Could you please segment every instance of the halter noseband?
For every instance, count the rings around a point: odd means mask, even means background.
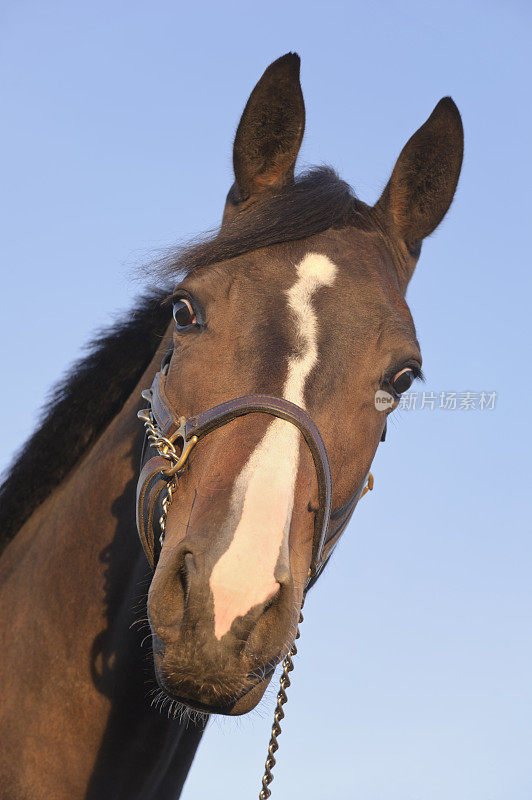
[[[298,428],[310,449],[316,473],[318,489],[318,506],[315,513],[312,555],[305,591],[316,581],[352,515],[358,501],[365,492],[373,488],[373,477],[369,472],[366,480],[343,506],[331,513],[332,479],[328,454],[319,429],[305,410],[284,398],[262,394],[252,394],[230,400],[190,418],[178,417],[174,414],[165,391],[167,367],[167,363],[156,375],[150,389],[142,391],[142,396],[151,406],[138,412],[138,417],[145,423],[146,433],[140,474],[137,486],[137,526],[140,539],[151,567],[155,568],[164,539],[167,513],[179,477],[194,446],[207,435],[239,417],[253,413],[262,413],[288,421]]]

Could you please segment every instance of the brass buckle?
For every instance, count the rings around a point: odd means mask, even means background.
[[[198,440],[198,436],[194,436],[187,442],[183,441],[183,448],[177,462],[167,469],[161,471],[164,478],[170,479],[176,475],[184,466],[193,448]],[[171,440],[175,440],[173,436]]]
[[[369,471],[366,485],[363,490],[360,496],[361,499],[368,491],[372,491],[374,487],[374,478],[371,472],[370,473]]]
[[[186,418],[183,415],[179,420],[179,428],[169,437],[169,441],[173,444],[180,439],[182,443],[182,450],[176,462],[166,470],[162,470],[162,474],[164,478],[169,479],[173,478],[184,466],[193,448],[198,440],[198,436],[192,436],[190,440],[186,442],[185,435]]]

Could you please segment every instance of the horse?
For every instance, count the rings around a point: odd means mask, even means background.
[[[298,54],[288,53],[268,66],[247,101],[235,135],[233,151],[234,176],[218,231],[168,252],[149,268],[153,285],[123,320],[99,335],[55,391],[38,428],[16,458],[1,489],[1,628],[2,746],[0,750],[1,798],[13,800],[169,799],[179,797],[210,714],[245,715],[259,703],[277,665],[291,651],[306,590],[315,584],[365,487],[374,455],[400,397],[421,374],[421,353],[405,294],[425,240],[441,222],[455,195],[464,151],[460,112],[450,97],[443,98],[402,149],[379,201],[368,206],[327,166],[296,173],[295,166],[306,123]],[[155,459],[148,483],[138,472]]]

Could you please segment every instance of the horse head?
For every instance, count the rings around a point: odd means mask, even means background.
[[[299,79],[299,57],[288,53],[268,67],[247,102],[233,142],[234,182],[228,193],[221,228],[213,238],[190,247],[173,266],[181,278],[172,291],[173,315],[172,350],[164,370],[165,401],[175,416],[191,419],[234,398],[263,395],[290,402],[310,416],[325,444],[332,477],[332,516],[347,518],[362,494],[375,452],[400,396],[421,373],[421,353],[404,293],[420,255],[422,241],[438,226],[453,199],[461,167],[464,137],[459,113],[451,98],[442,98],[424,125],[406,143],[378,203],[366,206],[332,170],[319,168],[296,178],[294,168],[304,131],[305,111]],[[292,420],[263,413],[246,413],[217,427],[195,446],[180,474],[165,521],[165,536],[149,591],[148,608],[157,681],[165,693],[196,710],[234,715],[248,712],[260,701],[275,667],[292,645],[316,546],[315,520],[321,504],[315,459],[302,430]]]

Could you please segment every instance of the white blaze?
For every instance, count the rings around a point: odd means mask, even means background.
[[[224,552],[214,567],[210,579],[210,586],[214,599],[215,634],[218,639],[228,632],[234,619],[245,615],[255,606],[274,596],[279,588],[274,572],[282,551],[288,564],[288,540],[299,461],[299,431],[293,424],[281,419],[274,419],[237,478],[232,492],[230,516],[234,523],[234,535],[228,550]],[[296,266],[297,280],[287,292],[288,304],[296,324],[299,343],[299,354],[288,357],[288,372],[283,392],[286,399],[304,408],[305,381],[318,361],[317,337],[318,333],[317,319],[311,303],[313,294],[322,286],[330,286],[334,281],[337,269],[333,262],[323,254],[310,253]]]

